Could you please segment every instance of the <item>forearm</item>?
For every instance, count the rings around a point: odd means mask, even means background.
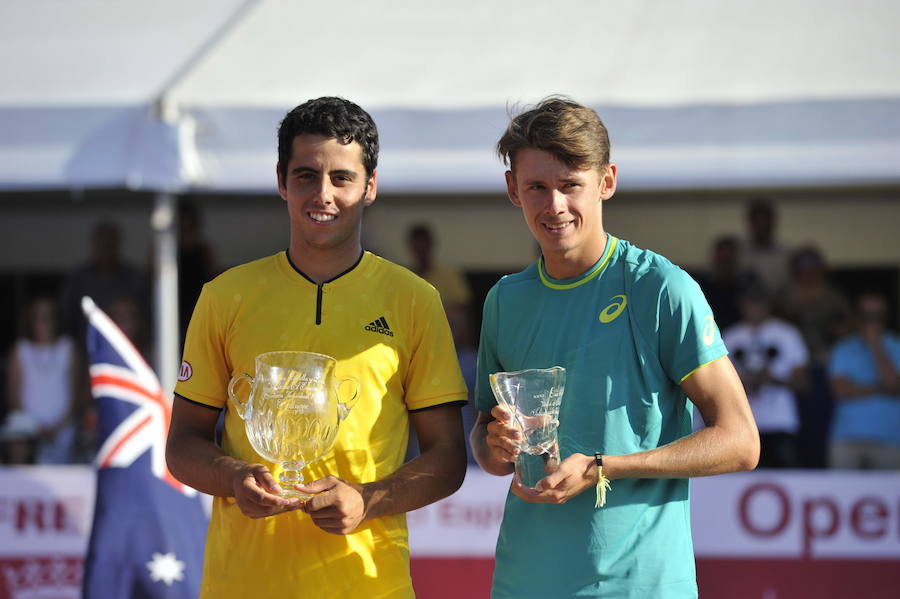
[[[862,398],[881,393],[883,388],[879,385],[866,385],[858,384],[842,378],[832,379],[832,389],[839,400],[853,400]]]
[[[378,481],[353,486],[357,487],[364,500],[366,519],[407,512],[423,507],[450,495],[460,487],[464,479],[466,468],[466,454],[464,445],[458,442],[448,442],[433,445],[389,476]]]
[[[181,482],[209,495],[225,497],[234,496],[234,479],[245,472],[248,464],[227,455],[209,440],[188,434],[178,435],[169,435],[166,451],[167,464],[172,475]]]
[[[498,459],[491,451],[486,442],[488,432],[487,429],[488,422],[484,422],[480,419],[473,427],[470,436],[470,444],[476,461],[483,470],[488,473],[499,476],[505,476],[511,474],[514,470],[514,463]]]
[[[694,433],[658,448],[626,455],[603,456],[604,472],[609,478],[675,478],[707,476],[756,468],[759,456],[759,434],[740,381],[730,361],[724,357],[702,367],[682,382],[682,387],[703,417],[706,427]]]
[[[16,350],[14,350],[11,355],[8,364],[7,394],[8,408],[9,413],[22,410],[22,406],[20,394],[21,384],[21,372]]]
[[[900,381],[900,375],[885,350],[882,342],[870,344],[879,378],[882,387],[891,390],[896,389]]]
[[[707,476],[753,469],[756,465],[759,448],[759,438],[755,428],[742,430],[730,430],[725,427],[712,425],[669,444],[652,450],[624,455],[603,455],[603,472],[610,480],[622,478],[681,478]]]

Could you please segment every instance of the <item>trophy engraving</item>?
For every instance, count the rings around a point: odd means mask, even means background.
[[[327,355],[297,351],[279,351],[260,354],[255,359],[256,370],[255,377],[245,373],[236,375],[229,381],[228,392],[236,411],[244,422],[247,437],[255,451],[263,458],[277,465],[276,471],[284,496],[306,498],[310,496],[295,490],[293,486],[303,481],[302,470],[305,466],[325,456],[333,447],[341,421],[346,418],[358,397],[359,383],[350,377],[338,381],[334,375],[335,359]],[[235,392],[235,385],[244,378],[250,383],[250,393],[246,402],[239,399]],[[353,394],[346,402],[339,401],[339,389],[346,383],[353,383]]]
[[[522,439],[519,445],[521,451],[515,462],[515,472],[524,486],[533,487],[542,478],[556,469],[559,463],[559,449],[557,436],[558,416],[565,385],[565,368],[558,366],[546,369],[531,369],[512,372],[498,372],[490,375],[490,384],[498,403],[510,410],[513,425],[522,432]]]

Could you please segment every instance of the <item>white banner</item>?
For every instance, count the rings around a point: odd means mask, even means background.
[[[900,559],[900,473],[888,472],[812,471],[760,471],[692,480],[692,518],[695,552],[700,557],[771,557],[843,559]]]
[[[699,557],[759,557],[880,559],[885,560],[900,559],[900,472],[804,471],[774,471],[770,470],[694,479],[691,483],[692,519],[695,554]],[[460,491],[442,501],[409,514],[411,550],[414,556],[455,557],[492,557],[510,478],[492,476],[472,467]]]
[[[94,506],[95,480],[92,466],[45,466],[35,467],[0,467],[0,558],[19,558],[37,556],[83,556],[87,548]]]
[[[760,471],[692,480],[691,486],[694,544],[697,557],[744,558],[763,557],[900,560],[900,472]],[[83,556],[86,549],[94,504],[94,474],[91,466],[46,467],[0,467],[0,557],[9,559],[48,556]],[[409,514],[410,542],[414,557],[492,557],[510,478],[490,476],[477,468],[470,468],[462,489],[450,497]]]

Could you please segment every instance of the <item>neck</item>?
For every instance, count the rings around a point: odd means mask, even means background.
[[[321,283],[331,280],[352,268],[360,258],[362,251],[360,242],[348,247],[337,249],[331,248],[327,249],[311,247],[303,244],[296,244],[292,241],[291,246],[288,251],[291,262],[307,276],[316,283]]]
[[[543,262],[546,273],[551,277],[558,280],[574,278],[586,272],[600,260],[606,248],[608,240],[608,234],[602,231],[596,242],[587,247],[582,247],[567,251],[543,253]]]

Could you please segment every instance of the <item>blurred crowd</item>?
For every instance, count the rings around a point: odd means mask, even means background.
[[[761,435],[760,468],[805,468],[900,469],[900,339],[888,329],[889,301],[881,289],[855,289],[849,298],[833,284],[825,258],[815,246],[787,247],[777,239],[777,214],[773,204],[763,197],[749,201],[746,213],[746,237],[723,237],[714,243],[709,270],[696,276],[708,299],[733,362],[744,385]]]
[[[762,197],[747,202],[745,235],[719,237],[711,247],[709,267],[693,273],[708,299],[732,359],[744,385],[761,434],[761,468],[799,468],[900,469],[900,339],[887,327],[894,307],[882,288],[842,290],[835,285],[823,253],[814,246],[788,247],[779,241],[777,212],[773,203]],[[84,354],[86,323],[81,310],[81,297],[88,295],[118,324],[152,365],[153,355],[150,328],[152,279],[149,271],[127,263],[121,256],[121,230],[112,222],[100,222],[92,230],[89,261],[69,274],[59,295],[33,297],[23,309],[19,336],[9,351],[0,417],[0,459],[6,464],[61,464],[90,462],[94,454],[95,417],[92,408],[88,368]],[[457,356],[470,390],[474,388],[477,348],[478,299],[464,271],[436,260],[436,237],[430,224],[413,225],[406,234],[410,269],[428,281],[440,292],[457,348]],[[179,212],[179,306],[183,335],[202,285],[218,273],[211,248],[203,237],[201,217],[193,203],[181,202]],[[463,412],[467,433],[476,418],[473,397]],[[410,455],[415,454],[416,442],[411,432]]]
[[[152,258],[144,269],[128,262],[122,255],[122,231],[116,222],[102,221],[95,224],[89,238],[89,256],[86,262],[68,273],[57,293],[40,293],[30,297],[21,311],[18,334],[7,354],[4,375],[5,383],[0,401],[0,464],[74,464],[91,462],[96,452],[96,416],[90,388],[90,375],[86,352],[87,321],[82,310],[82,297],[88,296],[114,321],[151,366],[154,360],[152,337]],[[217,274],[211,249],[203,237],[199,211],[193,203],[183,201],[179,207],[179,303],[182,339],[202,285]]]

